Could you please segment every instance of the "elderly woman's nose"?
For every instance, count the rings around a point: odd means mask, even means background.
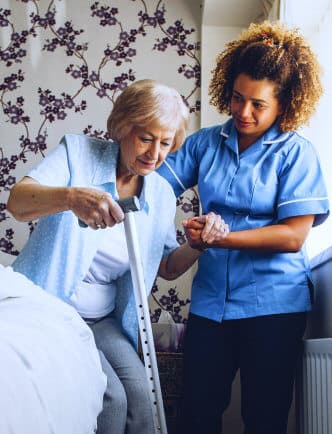
[[[160,149],[160,143],[156,142],[152,142],[147,152],[148,154],[151,159],[157,159]]]

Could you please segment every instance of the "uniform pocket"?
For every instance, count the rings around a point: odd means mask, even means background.
[[[255,306],[255,307],[259,305],[259,299],[257,293],[257,287],[255,281],[245,286],[239,287],[231,289],[228,293],[227,297],[227,301],[232,303],[241,304],[243,305],[243,307]]]

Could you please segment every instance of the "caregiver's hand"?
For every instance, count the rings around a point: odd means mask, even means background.
[[[199,249],[203,249],[211,246],[214,241],[220,240],[226,237],[229,233],[229,227],[222,218],[221,216],[210,211],[207,215],[204,215],[187,219],[182,222],[185,232],[186,236],[191,247]]]
[[[124,214],[121,208],[109,193],[94,188],[72,187],[70,191],[69,207],[81,221],[85,222],[89,226],[94,229],[103,229],[107,227],[111,227],[120,222],[124,219]]]

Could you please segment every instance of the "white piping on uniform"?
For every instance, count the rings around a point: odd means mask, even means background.
[[[166,160],[164,160],[164,164],[166,165],[177,181],[181,187],[184,191],[188,189],[183,185],[183,184],[173,169]]]
[[[263,141],[263,144],[271,144],[280,142],[284,140],[285,140],[284,134],[283,137],[280,138],[275,140],[269,140]],[[223,129],[222,129],[220,133],[220,135],[221,135],[227,138],[229,137],[229,134],[225,133]]]
[[[271,140],[263,141],[263,144],[269,144],[278,143],[285,140],[284,136],[283,138],[281,138],[277,140]]]
[[[300,199],[296,199],[288,201],[278,204],[278,208],[284,205],[286,205],[292,203],[300,202],[311,201],[319,201],[326,200],[329,198],[326,196],[324,197],[316,197]]]

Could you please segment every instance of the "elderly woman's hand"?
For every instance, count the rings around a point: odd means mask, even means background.
[[[118,204],[112,197],[110,194],[101,190],[90,188],[72,187],[70,194],[70,208],[78,218],[94,229],[111,227],[120,222],[124,219],[124,214],[121,208]]]
[[[207,215],[203,215],[198,217],[193,217],[183,221],[182,223],[185,230],[186,236],[191,247],[202,250],[210,246],[209,244],[222,239],[226,237],[229,233],[229,227],[222,218],[221,216],[216,214],[210,211]]]

